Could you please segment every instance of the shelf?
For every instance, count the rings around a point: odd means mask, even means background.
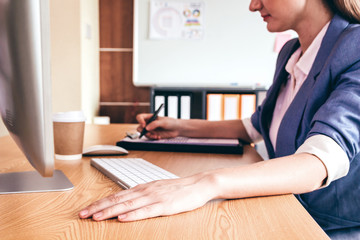
[[[213,120],[210,115],[211,115],[212,107],[207,105],[211,96],[218,97],[219,100],[214,101],[222,101],[217,103],[218,107],[223,109],[218,109],[220,115],[218,120],[224,119],[224,108],[226,108],[224,102],[224,98],[229,97],[232,95],[236,96],[240,100],[237,102],[232,100],[231,104],[237,104],[239,108],[238,118],[241,118],[241,114],[246,114],[241,112],[241,97],[254,95],[254,106],[250,107],[254,109],[261,103],[265,96],[266,89],[259,89],[225,88],[196,88],[188,87],[184,88],[168,87],[151,87],[150,102],[151,111],[154,112],[157,107],[162,103],[164,103],[165,107],[162,115],[177,118],[206,119]],[[246,117],[252,114],[247,109]],[[251,103],[247,97],[247,105]],[[186,108],[182,105],[186,103]],[[229,114],[225,115],[225,119]],[[230,102],[226,104],[229,106]]]

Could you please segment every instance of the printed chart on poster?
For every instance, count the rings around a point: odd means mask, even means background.
[[[136,86],[160,86],[181,87],[185,86],[196,87],[231,87],[248,88],[267,87],[271,85],[275,68],[277,54],[287,36],[283,35],[277,37],[277,33],[268,33],[265,23],[259,13],[249,12],[249,1],[235,0],[134,0],[134,36],[133,59],[133,81]]]
[[[161,40],[170,39],[202,39],[204,32],[204,17],[205,13],[204,8],[204,2],[183,2],[179,1],[175,2],[161,1],[155,0],[150,2],[150,16],[149,25],[150,35],[150,39],[157,39]]]

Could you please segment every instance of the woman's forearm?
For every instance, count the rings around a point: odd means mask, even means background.
[[[214,121],[210,121],[197,119],[192,119],[190,120],[179,120],[180,129],[179,131],[181,136],[194,137],[217,138],[239,138],[249,142],[251,141],[249,137],[241,120]]]
[[[326,169],[322,162],[315,156],[306,153],[302,153],[285,157],[274,159],[240,167],[225,169],[221,169],[208,173],[211,182],[216,189],[214,198],[238,198],[284,194],[291,193],[306,193],[318,189],[322,184],[326,178],[327,174]]]

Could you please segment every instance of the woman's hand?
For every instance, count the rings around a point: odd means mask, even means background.
[[[152,114],[149,114],[145,113],[143,114],[138,114],[136,118],[139,123],[139,125],[137,129],[138,132],[141,132],[145,126],[148,132],[146,134],[147,137],[153,139],[171,138],[179,136],[180,130],[180,121],[181,120],[167,117],[158,117],[157,119],[146,126],[146,123],[152,116]]]
[[[92,217],[94,220],[99,221],[115,217],[120,221],[131,221],[161,216],[165,216],[188,211],[201,207],[207,202],[215,197],[215,193],[211,175],[202,173],[191,177],[167,180],[162,180],[139,185],[131,189],[122,191],[93,203],[84,209],[79,214],[80,218],[87,218]]]

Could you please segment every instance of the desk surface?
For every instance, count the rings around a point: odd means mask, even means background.
[[[161,217],[129,223],[121,223],[114,219],[98,222],[88,219],[82,220],[78,218],[78,212],[85,206],[96,200],[122,189],[90,165],[90,158],[86,157],[78,161],[56,161],[56,169],[61,169],[75,186],[72,191],[58,192],[0,195],[0,239],[328,239],[326,235],[296,199],[293,195],[288,195],[232,200],[223,200],[211,201],[201,208],[194,211],[167,217]],[[242,155],[204,154],[130,151],[129,157],[141,157],[179,176],[186,176],[202,171],[222,167],[248,164],[262,160],[251,146],[246,146]],[[124,136],[125,131],[134,130],[136,125],[115,124],[105,126],[97,125],[86,125],[84,146],[98,144],[113,144]],[[1,137],[0,142],[0,172],[28,171],[33,170],[20,151],[10,137]]]

